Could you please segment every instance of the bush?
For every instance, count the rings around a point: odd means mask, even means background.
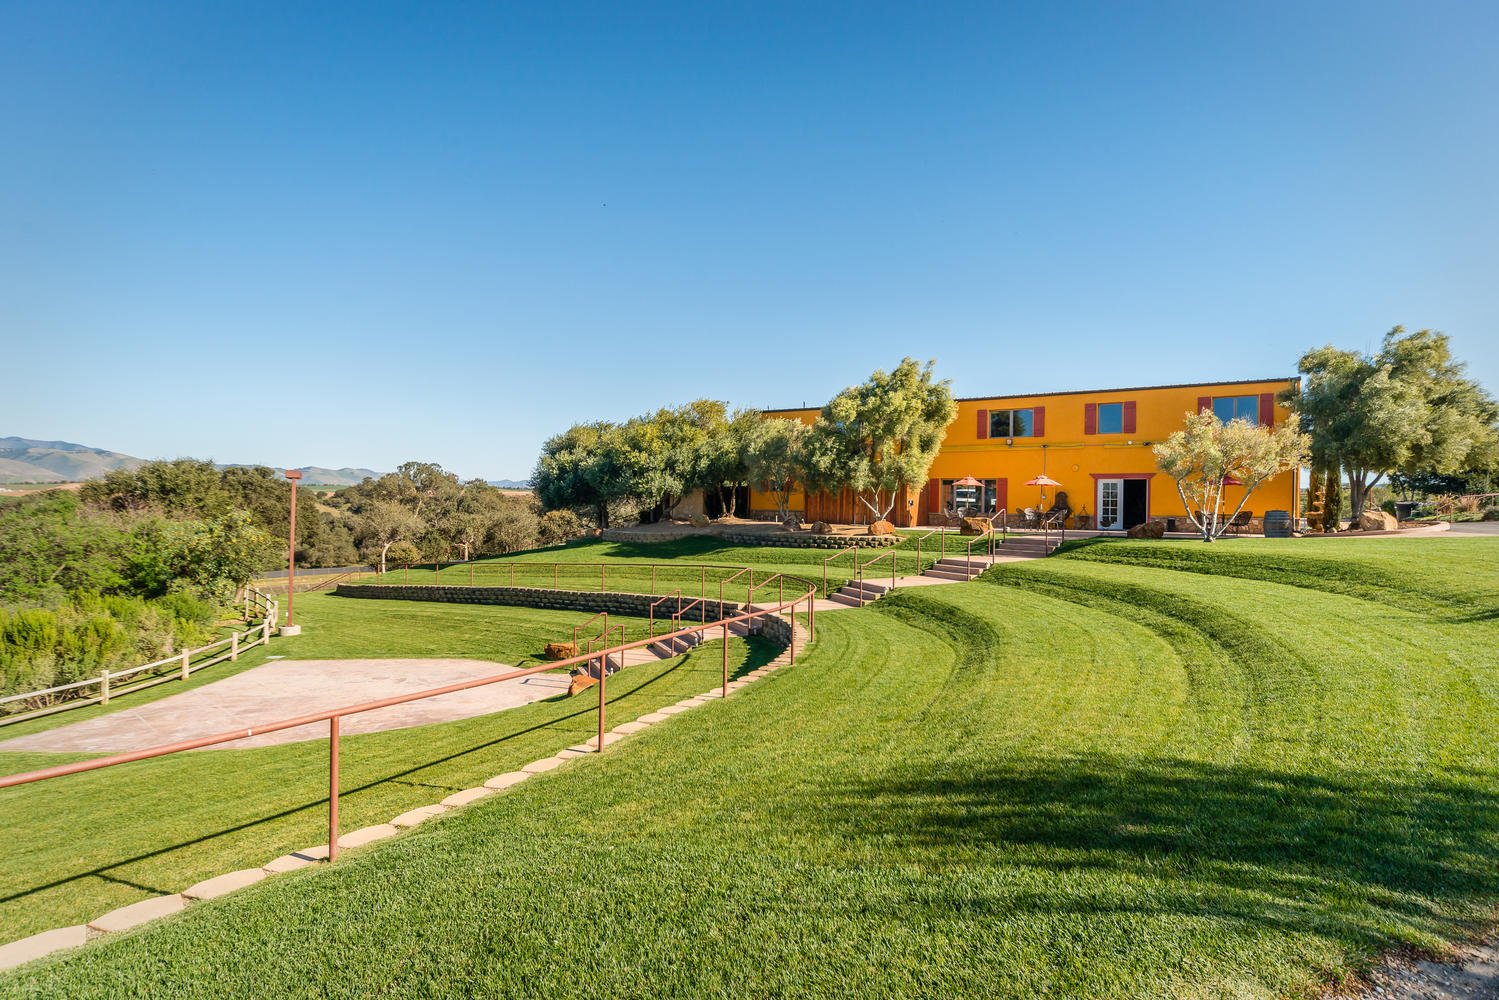
[[[216,608],[188,594],[174,594],[152,601],[126,596],[79,593],[55,609],[0,609],[0,694],[9,694],[58,686],[98,675],[104,669],[119,669],[171,655],[175,651],[201,644],[208,639]],[[15,704],[11,710],[24,710],[30,706]]]
[[[1482,521],[1499,521],[1499,507],[1491,506],[1485,508],[1482,513]]]

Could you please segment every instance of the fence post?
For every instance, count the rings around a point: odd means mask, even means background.
[[[553,590],[555,591],[559,589],[558,578],[558,573],[559,565],[554,562],[554,583]]]
[[[271,622],[271,618],[269,615],[263,620],[261,629],[262,635],[262,643],[268,645],[270,636]]]
[[[236,632],[231,632],[231,643],[230,658],[231,662],[237,661],[239,649],[239,644],[240,634]]]
[[[190,651],[186,650],[181,653],[181,672],[180,679],[184,681],[188,680],[190,675]]]
[[[110,693],[110,681],[111,675],[109,670],[103,670],[101,674],[101,690],[100,705],[106,705],[109,703]]]
[[[600,563],[601,577],[601,593],[607,592],[606,578],[607,564]]]
[[[726,620],[722,627],[722,644],[723,648],[722,655],[722,682],[721,697],[726,698],[727,694],[728,674],[728,655],[729,629]]]
[[[328,858],[330,863],[336,860],[338,850],[339,808],[339,777],[340,721],[338,715],[329,719],[329,825]]]
[[[797,628],[796,615],[796,604],[793,603],[791,610],[790,652],[789,663],[794,665],[795,661],[796,645],[796,632]]]

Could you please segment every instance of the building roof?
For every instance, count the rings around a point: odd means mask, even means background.
[[[1108,388],[1066,390],[1030,393],[1015,393],[962,397],[955,397],[956,402],[972,402],[992,400],[1051,397],[1087,394],[1136,392],[1142,391],[1193,388],[1206,388],[1267,383],[1274,382],[1299,383],[1301,378],[1297,376],[1189,383],[1184,383]],[[818,406],[768,408],[761,412],[768,413],[803,412],[821,408]]]

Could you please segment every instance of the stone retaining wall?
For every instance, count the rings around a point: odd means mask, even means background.
[[[538,588],[423,585],[341,584],[335,589],[335,596],[348,597],[512,606],[642,617],[650,615],[650,605],[659,598],[641,594],[556,590]],[[656,618],[667,618],[696,599],[688,597],[667,598],[655,608]],[[739,614],[740,604],[726,600],[723,605],[725,615]],[[718,603],[715,597],[709,601],[709,617],[716,617]],[[689,614],[697,614],[696,606]]]
[[[844,535],[797,533],[726,533],[716,535],[725,542],[737,545],[837,549],[852,547],[886,547],[898,544],[900,535]]]

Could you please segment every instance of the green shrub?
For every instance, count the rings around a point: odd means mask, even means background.
[[[1485,508],[1482,513],[1482,521],[1499,521],[1499,507],[1493,506]]]
[[[104,669],[116,670],[168,656],[176,651],[206,642],[216,613],[214,606],[187,593],[174,593],[150,602],[137,597],[84,593],[76,594],[55,609],[0,609],[0,695],[44,689],[96,676]],[[17,703],[8,708],[21,711],[31,706]]]

